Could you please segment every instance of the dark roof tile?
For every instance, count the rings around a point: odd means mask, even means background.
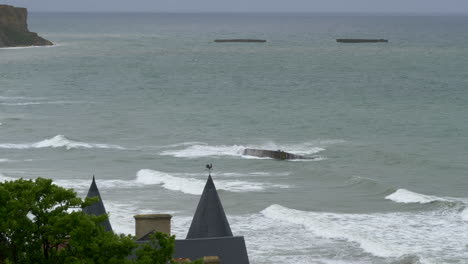
[[[89,190],[87,196],[87,198],[98,197],[99,201],[96,202],[84,208],[83,207],[83,212],[87,213],[86,214],[99,216],[107,213],[106,211],[102,200],[98,189],[96,184],[94,175],[93,174],[93,179]],[[106,231],[112,231],[112,228],[109,219],[107,219],[101,223],[104,227]]]
[[[193,219],[189,231],[187,235],[187,239],[205,238],[224,237],[232,237],[233,235],[215,186],[211,177],[209,176],[201,197]]]

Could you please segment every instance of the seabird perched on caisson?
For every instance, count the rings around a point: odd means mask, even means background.
[[[94,215],[99,216],[107,213],[104,206],[103,202],[96,184],[94,174],[93,177],[91,185],[88,192],[87,197],[88,198],[98,197],[98,201],[84,208],[83,207],[83,212],[89,215]],[[103,225],[106,231],[112,231],[112,228],[109,219],[107,219],[99,224]]]

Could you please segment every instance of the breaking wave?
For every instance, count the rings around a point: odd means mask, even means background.
[[[144,169],[137,172],[136,182],[146,185],[161,185],[163,188],[174,191],[179,191],[188,194],[197,195],[201,194],[206,183],[206,180],[186,177],[177,177],[167,173],[148,169]],[[217,189],[233,192],[242,192],[263,191],[268,188],[288,188],[288,185],[275,185],[263,183],[242,181],[216,180],[215,184]]]
[[[180,150],[169,150],[161,152],[160,154],[169,156],[189,158],[203,157],[212,156],[242,156],[243,151],[246,147],[242,146],[235,145],[231,146],[214,146],[202,145],[196,144],[198,145],[192,145],[184,149]]]
[[[62,135],[56,135],[55,137],[37,142],[33,143],[22,143],[18,144],[12,143],[6,143],[0,144],[0,148],[7,149],[26,149],[49,148],[66,148],[67,150],[71,149],[82,148],[88,149],[92,148],[107,149],[115,149],[124,150],[125,148],[121,146],[117,145],[113,145],[96,143],[90,143],[75,141],[69,139]]]
[[[468,208],[465,208],[461,213],[461,217],[463,221],[468,221]]]
[[[288,152],[299,155],[313,155],[325,150],[326,149],[314,142],[309,142],[309,143],[285,145],[278,145],[274,143],[269,143],[262,145],[215,145],[215,146],[197,143],[198,144],[188,144],[189,146],[183,149],[175,149],[162,151],[159,155],[171,156],[181,158],[193,158],[206,157],[229,156],[246,158],[251,159],[270,159],[268,158],[262,158],[243,155],[244,150],[247,148],[251,148],[273,150],[281,149]]]
[[[242,173],[238,172],[216,172],[215,175],[217,177],[223,177],[227,178],[233,177],[231,178],[238,177],[266,177],[283,176],[287,176],[291,174],[288,172],[246,172]],[[179,177],[201,177],[206,178],[207,173],[172,173],[170,174]]]
[[[18,179],[10,177],[9,177],[1,173],[0,174],[0,182],[10,181],[14,181]]]
[[[385,199],[391,200],[398,203],[419,203],[424,204],[433,202],[438,201],[446,202],[450,202],[450,200],[443,198],[440,197],[421,194],[404,189],[398,189],[398,190],[391,194],[385,197]]]
[[[72,104],[83,103],[85,102],[77,101],[34,101],[30,102],[23,102],[5,103],[6,102],[0,103],[0,105],[13,106],[20,106],[35,105],[60,104],[58,105],[67,104]]]
[[[1,47],[0,50],[16,50],[25,49],[42,48],[51,48],[61,46],[60,44],[54,43],[53,45],[39,46],[32,46],[16,47]]]
[[[366,214],[350,214],[302,211],[288,208],[274,204],[260,212],[263,216],[276,222],[289,225],[288,230],[305,228],[300,232],[310,235],[302,243],[309,243],[326,240],[338,244],[344,240],[366,252],[378,257],[395,259],[398,263],[409,256],[419,256],[422,264],[424,260],[438,259],[442,255],[455,260],[467,260],[466,249],[466,232],[468,232],[468,226],[462,223],[458,209],[423,212],[401,212]]]
[[[206,183],[206,174],[168,173],[148,169],[144,169],[137,172],[136,178],[130,180],[110,179],[96,179],[97,184],[99,189],[111,189],[134,188],[143,187],[149,185],[160,185],[164,188],[173,191],[177,191],[193,195],[197,195],[201,194]],[[223,190],[231,192],[259,192],[274,188],[289,188],[289,185],[264,183],[247,181],[236,180],[229,177],[224,177],[224,179],[216,179],[215,184],[218,190]],[[58,185],[65,188],[72,188],[80,192],[86,192],[89,188],[91,184],[91,179],[53,179],[54,184]],[[9,177],[0,173],[0,180],[17,180],[18,178]],[[226,173],[219,176],[237,176],[242,174],[232,173]],[[203,179],[190,177],[190,175],[195,177],[204,175]],[[264,175],[259,173],[253,173],[249,175]]]

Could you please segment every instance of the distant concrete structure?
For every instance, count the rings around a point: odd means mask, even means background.
[[[84,208],[83,207],[83,212],[89,215],[94,215],[99,216],[107,213],[104,206],[103,202],[96,184],[94,174],[93,177],[92,182],[87,195],[87,198],[91,198],[98,197],[98,201]],[[100,224],[104,226],[105,230],[108,231],[112,232],[112,228],[109,219],[106,219],[106,220],[100,223]]]
[[[260,39],[215,39],[214,42],[222,43],[225,42],[230,42],[247,43],[262,43],[266,42],[266,40]]]
[[[274,150],[253,149],[248,149],[248,148],[243,151],[243,155],[253,156],[258,157],[265,157],[282,160],[305,159],[313,159],[315,158],[307,157],[290,153],[279,150],[274,151]]]
[[[171,234],[171,220],[172,216],[169,214],[145,214],[141,215],[134,215],[135,221],[135,234],[136,238],[140,238],[152,231],[156,230],[154,231],[165,233],[169,235]]]
[[[374,43],[383,42],[385,43],[389,41],[385,39],[336,39],[337,42],[342,43]]]

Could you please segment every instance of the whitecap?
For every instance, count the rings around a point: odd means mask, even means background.
[[[1,47],[0,50],[18,50],[23,49],[40,48],[49,48],[61,46],[58,44],[54,44],[52,45],[36,46],[28,46],[12,47]]]
[[[46,98],[41,97],[34,97],[16,96],[0,96],[0,100],[5,101],[10,101],[25,100],[42,100]]]
[[[313,231],[318,236],[332,239],[337,238],[344,238],[350,241],[359,243],[364,250],[377,256],[384,257],[391,257],[396,255],[384,245],[380,244],[371,238],[362,235],[357,232],[356,233],[350,232],[344,232],[339,223],[335,223],[334,220],[337,220],[343,216],[338,214],[328,213],[315,213],[302,211],[291,209],[278,205],[272,205],[261,212],[264,215],[269,218],[280,221],[285,221],[304,226]]]
[[[236,145],[230,146],[226,146],[222,145],[216,146],[202,145],[196,144],[198,145],[193,145],[181,150],[169,150],[161,152],[160,155],[164,155],[178,157],[191,158],[213,156],[241,156],[245,147]]]
[[[289,230],[302,227],[309,231],[309,241],[303,241],[299,243],[311,243],[321,239],[325,239],[337,244],[344,239],[350,243],[358,246],[364,251],[378,257],[397,258],[407,255],[420,255],[421,260],[438,259],[442,256],[455,260],[468,260],[468,256],[464,250],[465,235],[468,230],[467,225],[461,224],[458,209],[423,212],[395,212],[389,213],[355,214],[336,213],[301,211],[284,207],[280,205],[272,205],[260,212],[266,218],[290,225]]]
[[[215,175],[217,177],[264,177],[283,176],[287,176],[291,173],[285,172],[216,172]],[[185,177],[187,176],[192,177],[201,177],[205,178],[207,174],[205,173],[171,173],[172,175],[180,177],[180,176]]]
[[[136,182],[146,185],[160,185],[164,188],[173,191],[179,191],[188,194],[197,195],[201,194],[206,183],[206,180],[186,177],[177,177],[168,173],[147,169],[141,169],[137,174]],[[278,185],[254,182],[240,181],[216,180],[215,184],[218,190],[223,190],[233,192],[242,192],[263,191],[267,188],[287,188],[290,186],[284,185]]]
[[[385,199],[391,200],[398,203],[420,203],[422,204],[429,203],[437,201],[450,201],[448,200],[440,197],[421,194],[404,189],[398,189],[398,190],[391,194],[385,197]]]
[[[121,146],[117,145],[104,144],[96,143],[90,143],[75,141],[68,139],[62,135],[56,135],[55,137],[37,142],[33,143],[22,143],[18,144],[12,143],[8,143],[0,144],[0,148],[9,149],[23,149],[46,148],[60,148],[62,147],[67,149],[84,148],[88,149],[92,148],[107,149],[115,149],[124,150],[125,148]]]
[[[243,155],[244,149],[249,148],[271,150],[281,149],[288,152],[298,155],[310,155],[318,153],[325,150],[325,148],[316,146],[312,143],[308,143],[287,145],[278,145],[272,142],[261,145],[250,145],[246,146],[242,145],[218,145],[196,144],[190,145],[184,149],[166,150],[159,154],[162,155],[184,158],[212,157],[221,156],[225,156],[240,157],[248,159],[271,159],[267,157],[258,157]],[[322,156],[319,160],[324,160]]]
[[[11,177],[9,177],[1,173],[0,174],[0,182],[10,181],[14,181],[18,179]]]
[[[19,106],[38,105],[54,105],[73,104],[85,103],[89,103],[91,102],[73,101],[34,101],[30,102],[23,102],[5,103],[6,102],[0,103],[0,105],[11,106]]]
[[[187,146],[194,145],[207,145],[207,144],[203,142],[193,141],[191,142],[186,142],[178,143],[162,146],[159,148],[174,148]]]
[[[468,208],[465,208],[461,213],[461,217],[463,221],[468,221]]]
[[[109,180],[103,179],[97,179],[96,181],[99,189],[105,189],[128,188],[142,186],[133,180],[121,180],[113,179]],[[91,179],[84,180],[82,179],[53,179],[54,184],[55,184],[65,188],[71,188],[79,190],[88,190],[91,184]]]

